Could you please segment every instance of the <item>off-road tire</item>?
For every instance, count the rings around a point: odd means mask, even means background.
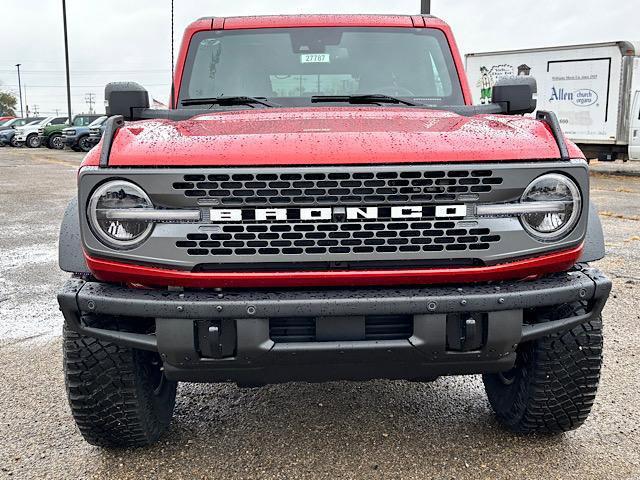
[[[47,140],[47,147],[50,149],[58,150],[62,150],[64,149],[64,145],[61,134],[51,134]]]
[[[177,383],[167,380],[160,369],[161,363],[158,354],[119,346],[112,343],[80,335],[64,326],[64,372],[69,403],[74,420],[86,441],[93,445],[104,447],[141,447],[153,443],[167,430],[171,420],[175,403]],[[114,319],[93,320],[91,326],[123,330],[122,322]]]
[[[516,365],[512,370],[503,374],[484,374],[483,379],[489,401],[500,423],[515,433],[538,433],[557,434],[575,429],[582,425],[588,416],[596,396],[602,361],[603,338],[602,333],[602,318],[598,317],[567,331],[556,333],[535,341],[528,342],[518,347]],[[581,303],[563,305],[545,313],[540,320],[551,320],[584,314],[585,306]]]
[[[28,135],[25,141],[25,145],[30,148],[38,148],[41,146],[41,142],[38,138],[38,134],[36,133],[31,133],[33,134]]]

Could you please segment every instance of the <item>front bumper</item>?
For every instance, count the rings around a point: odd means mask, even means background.
[[[229,381],[249,385],[295,381],[313,381],[384,378],[417,380],[442,375],[485,373],[509,370],[514,365],[516,345],[556,332],[572,328],[600,314],[611,289],[611,283],[598,269],[578,267],[571,271],[530,281],[455,286],[331,289],[202,291],[174,292],[163,290],[142,290],[76,279],[69,280],[57,297],[69,328],[85,335],[136,348],[157,351],[162,355],[166,377],[176,380],[212,382]],[[412,324],[411,332],[405,339],[369,340],[358,338],[357,323],[370,316],[392,316],[410,316]],[[274,341],[269,322],[291,318],[316,320],[316,333],[322,326],[325,336],[321,341]],[[83,319],[93,315],[120,316],[155,319],[155,332],[151,334],[111,331],[87,326]],[[570,302],[584,302],[586,313],[573,317],[536,323],[536,311]],[[473,348],[464,349],[468,338],[474,338]]]
[[[69,136],[63,135],[62,138],[63,144],[70,147],[77,145],[79,137],[78,135]]]

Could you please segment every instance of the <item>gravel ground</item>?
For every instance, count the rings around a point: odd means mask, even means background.
[[[591,417],[580,430],[556,437],[518,437],[501,430],[491,414],[479,376],[444,378],[430,384],[380,381],[360,383],[292,384],[242,390],[232,385],[180,385],[174,421],[168,435],[157,445],[139,450],[104,450],[87,445],[78,434],[67,407],[61,367],[60,317],[54,295],[66,276],[56,269],[57,233],[60,218],[75,189],[75,170],[81,158],[78,154],[41,150],[0,149],[0,478],[339,478],[511,478],[640,479],[640,394],[639,343],[636,329],[640,314],[640,178],[599,175],[593,177],[593,196],[603,216],[609,256],[598,265],[614,278],[614,291],[605,311],[605,363],[600,391]]]

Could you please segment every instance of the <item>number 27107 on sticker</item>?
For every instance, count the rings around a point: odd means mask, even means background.
[[[326,54],[302,54],[300,57],[302,63],[330,63],[330,54],[324,53]]]

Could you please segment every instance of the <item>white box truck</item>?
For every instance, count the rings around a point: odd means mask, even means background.
[[[476,104],[490,103],[492,86],[503,76],[530,75],[536,78],[538,86],[538,109],[555,111],[567,137],[579,145],[588,157],[603,160],[629,159],[640,160],[640,42],[617,42],[466,54],[466,68]]]

